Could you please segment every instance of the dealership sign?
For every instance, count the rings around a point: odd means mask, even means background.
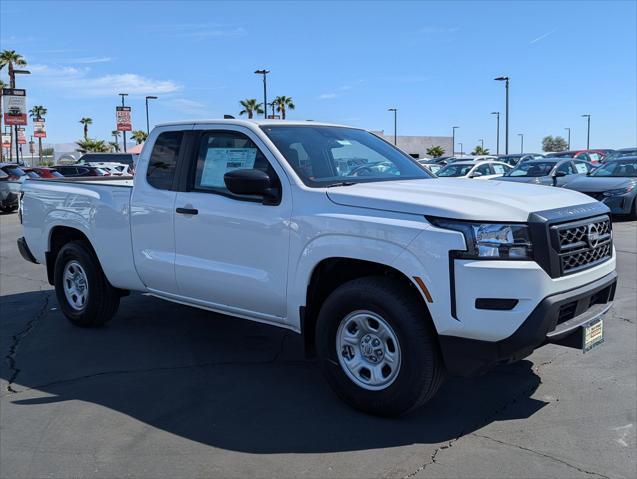
[[[39,138],[46,138],[46,133],[45,122],[44,118],[36,118],[33,123],[34,133],[34,137]]]
[[[23,89],[5,89],[2,90],[3,103],[4,121],[5,125],[27,125],[26,91]]]
[[[18,129],[18,144],[23,145],[27,143],[25,134],[25,130],[23,128],[19,128],[21,129]]]
[[[11,148],[11,135],[9,134],[2,134],[2,148],[9,149]]]
[[[116,109],[116,122],[117,128],[116,126],[117,131],[132,131],[131,116],[131,107],[122,106],[118,106]]]

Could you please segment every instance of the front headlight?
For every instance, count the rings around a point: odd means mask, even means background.
[[[431,223],[438,227],[463,232],[468,250],[460,253],[460,257],[471,259],[501,259],[532,260],[532,247],[528,227],[521,224],[506,224],[476,223],[438,218],[428,218]]]
[[[634,189],[634,185],[633,185],[623,188],[606,191],[602,194],[607,197],[619,196],[630,192]]]

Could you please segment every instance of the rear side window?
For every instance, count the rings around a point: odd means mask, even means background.
[[[150,158],[146,176],[149,184],[156,188],[168,190],[172,189],[173,182],[175,177],[178,158],[183,136],[183,132],[179,131],[161,133],[155,142]]]

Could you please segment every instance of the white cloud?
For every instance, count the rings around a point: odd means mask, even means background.
[[[170,80],[159,80],[146,77],[133,73],[113,74],[91,77],[89,67],[77,68],[64,66],[60,67],[45,65],[29,65],[33,75],[31,80],[43,82],[47,87],[65,91],[79,97],[98,97],[115,95],[120,92],[126,92],[133,95],[163,94],[176,92],[182,89],[180,85]]]
[[[432,34],[453,33],[459,31],[459,27],[446,27],[430,25],[429,26],[425,26],[419,29],[417,32],[423,34]]]
[[[167,100],[165,103],[168,107],[176,111],[186,115],[199,116],[206,116],[210,117],[214,116],[209,111],[209,109],[206,104],[197,101],[184,98],[175,98]]]
[[[554,29],[530,41],[529,44],[534,44],[544,39],[553,34],[556,30],[557,29]]]
[[[329,93],[324,93],[318,96],[318,99],[322,100],[333,99],[337,98],[339,96],[337,93],[331,92]]]
[[[194,29],[188,32],[184,32],[178,36],[195,38],[200,39],[210,38],[233,37],[242,37],[247,35],[247,31],[242,27],[235,27],[237,28],[226,29],[214,28],[210,28]]]
[[[65,60],[65,63],[78,64],[85,64],[106,63],[111,62],[113,58],[104,56],[105,57],[92,57],[80,58]]]
[[[202,23],[188,23],[184,24],[154,25],[145,28],[150,32],[165,34],[180,37],[185,37],[197,39],[233,37],[242,37],[248,34],[247,30],[239,24]]]

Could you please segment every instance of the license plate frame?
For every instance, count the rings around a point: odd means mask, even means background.
[[[582,351],[585,353],[600,345],[604,342],[604,327],[603,316],[590,321],[582,326]]]

